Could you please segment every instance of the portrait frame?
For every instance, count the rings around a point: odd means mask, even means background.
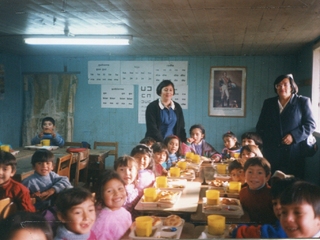
[[[209,111],[208,109],[209,116],[230,117],[245,117],[246,101],[246,67],[211,67],[210,70],[209,100]]]

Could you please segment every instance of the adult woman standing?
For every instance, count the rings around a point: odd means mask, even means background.
[[[145,136],[146,137],[151,137],[158,142],[162,142],[167,136],[171,135],[175,135],[179,137],[181,142],[185,142],[186,138],[185,125],[184,118],[181,106],[176,102],[172,100],[173,95],[175,94],[174,85],[170,80],[164,80],[157,86],[156,93],[161,98],[152,102],[147,106],[146,113],[146,126],[147,130]]]
[[[291,73],[286,75],[280,75],[274,82],[274,91],[278,96],[267,99],[264,102],[256,128],[257,132],[261,135],[263,142],[263,155],[271,164],[272,171],[280,170],[288,174],[293,174],[297,177],[303,178],[304,174],[304,157],[301,148],[301,143],[304,141],[314,132],[316,125],[311,109],[311,102],[309,98],[298,95],[298,88]]]

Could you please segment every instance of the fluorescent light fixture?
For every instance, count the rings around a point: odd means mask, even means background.
[[[40,36],[24,37],[24,41],[26,44],[41,45],[128,45],[130,44],[132,40],[132,36],[124,35],[126,36],[105,36],[99,35],[101,36],[73,36],[75,37],[67,36]]]

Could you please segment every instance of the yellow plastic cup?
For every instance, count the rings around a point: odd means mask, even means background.
[[[186,159],[192,160],[194,155],[194,153],[192,152],[187,152],[186,155]]]
[[[232,181],[230,182],[229,183],[229,192],[232,193],[239,193],[241,189],[241,182]]]
[[[44,146],[50,146],[50,140],[48,139],[43,139],[45,140],[41,140],[41,145]]]
[[[217,173],[220,174],[226,174],[227,165],[225,164],[217,164],[216,167]]]
[[[225,217],[220,215],[209,215],[208,217],[207,215],[208,229],[208,233],[212,235],[219,236],[224,235],[225,231]]]
[[[187,162],[183,161],[179,161],[177,164],[177,165],[181,170],[185,170],[187,167]]]
[[[149,237],[151,235],[152,231],[152,221],[153,221],[151,217],[147,216],[142,216],[135,218],[136,225],[136,229],[135,232],[137,236],[142,237]]]
[[[180,177],[180,168],[178,167],[171,167],[170,170],[170,176],[173,177]]]
[[[10,145],[1,145],[1,150],[6,151],[4,152],[9,152],[10,150]]]
[[[158,188],[166,188],[167,186],[167,177],[165,176],[158,176],[160,177],[156,177],[156,184]]]
[[[144,191],[144,201],[147,202],[155,202],[157,198],[157,193],[156,188],[145,188]]]
[[[201,156],[197,154],[194,154],[192,161],[194,163],[199,164],[201,159]]]
[[[215,190],[211,189],[210,190],[206,190],[206,194],[207,202],[208,205],[218,205],[220,202],[220,198],[219,200],[220,195],[220,191],[219,190]]]
[[[240,157],[240,153],[233,153],[233,157],[235,158],[239,158]]]

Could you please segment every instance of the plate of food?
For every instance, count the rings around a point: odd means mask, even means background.
[[[153,219],[153,230],[151,236],[147,237],[141,237],[136,235],[135,230],[135,226],[133,223],[133,228],[128,236],[132,239],[137,240],[147,240],[168,239],[179,239],[181,235],[185,221],[177,215],[170,215],[167,217],[163,217],[151,216]]]
[[[187,181],[186,179],[173,179],[169,178],[168,180],[167,178],[167,187],[165,188],[158,188],[161,190],[178,190],[183,191],[185,189]],[[155,186],[157,189],[157,185],[155,182]]]
[[[144,209],[156,209],[169,208],[173,207],[175,203],[179,200],[182,192],[181,190],[174,189],[168,190],[164,190],[158,189],[157,192],[157,197],[155,201],[153,202],[147,202],[146,203],[144,195],[140,200],[140,203]]]
[[[225,216],[233,218],[240,218],[244,213],[239,199],[231,198],[220,197],[220,203],[216,205],[211,205],[207,204],[207,199],[205,196],[203,199],[202,208],[202,212],[206,214],[216,214]]]
[[[195,179],[195,171],[192,169],[187,169],[185,170],[181,170],[180,173],[180,177],[172,177],[170,176],[170,172],[168,172],[168,179],[183,179],[190,180],[190,181]]]
[[[40,144],[38,145],[33,145],[23,147],[26,149],[34,150],[41,149],[54,150],[60,148],[57,146],[43,146]]]

